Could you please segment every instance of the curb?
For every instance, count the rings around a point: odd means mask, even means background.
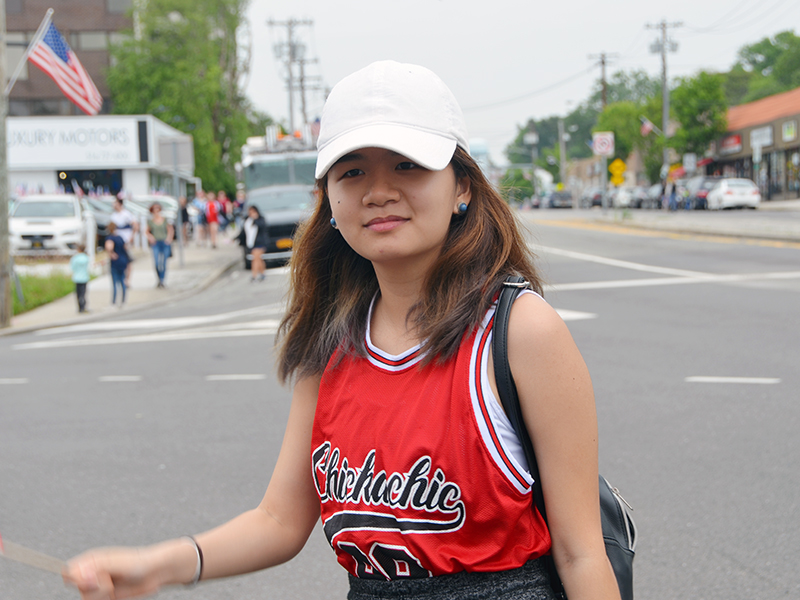
[[[241,262],[241,258],[235,258],[225,265],[218,268],[197,285],[192,288],[161,299],[129,307],[125,310],[116,312],[112,311],[96,313],[84,317],[61,320],[46,324],[24,326],[24,327],[0,329],[0,337],[4,337],[36,331],[53,327],[60,327],[100,321],[122,314],[131,314],[164,305],[171,302],[184,300],[206,289],[229,272],[235,269]]]
[[[662,226],[650,224],[640,223],[630,220],[617,220],[600,218],[596,218],[592,221],[597,223],[650,231],[681,234],[682,235],[698,235],[718,237],[724,237],[765,241],[796,243],[800,243],[800,232],[796,235],[786,234],[778,234],[774,235],[753,231],[746,232],[736,231],[712,230],[682,226]]]

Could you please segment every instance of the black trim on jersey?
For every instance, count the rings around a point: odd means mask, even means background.
[[[358,531],[362,530],[381,531],[397,531],[404,534],[409,533],[440,533],[454,531],[460,528],[464,521],[465,515],[465,508],[460,504],[456,509],[458,514],[452,521],[441,521],[418,519],[403,519],[387,514],[345,511],[334,514],[325,522],[323,529],[328,540],[332,544],[335,537],[345,531]]]

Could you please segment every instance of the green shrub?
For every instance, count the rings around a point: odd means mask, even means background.
[[[21,287],[25,302],[24,306],[20,303],[15,289],[12,289],[13,307],[13,314],[16,315],[28,311],[74,292],[75,285],[68,274],[55,273],[45,277],[25,275],[19,277]]]

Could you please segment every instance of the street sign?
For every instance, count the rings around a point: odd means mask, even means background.
[[[612,175],[610,181],[613,185],[618,186],[622,185],[625,180],[623,175],[627,169],[626,163],[619,158],[617,158],[608,166],[608,170]]]
[[[762,148],[759,144],[752,147],[752,161],[757,164],[761,162],[762,154]]]
[[[615,140],[613,132],[594,132],[592,139],[592,147],[594,155],[609,157],[614,155],[615,149]]]
[[[608,168],[609,172],[616,176],[621,176],[625,172],[627,167],[625,162],[618,158],[610,164]]]

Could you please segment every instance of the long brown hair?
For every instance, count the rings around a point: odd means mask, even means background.
[[[464,335],[478,326],[507,275],[519,274],[531,283],[533,289],[541,293],[541,280],[533,264],[533,257],[524,240],[514,215],[475,162],[465,151],[458,146],[451,162],[457,179],[468,177],[471,184],[472,198],[466,215],[453,215],[442,253],[427,275],[420,300],[412,308],[408,316],[410,324],[418,333],[428,360],[446,360],[455,353]],[[280,324],[277,342],[280,348],[278,373],[282,382],[294,375],[305,376],[322,373],[335,350],[363,355],[369,305],[379,288],[372,264],[352,250],[341,235],[329,224],[332,216],[327,193],[327,182],[325,178],[318,182],[319,193],[316,211],[298,230],[290,264],[291,288],[288,309]]]

